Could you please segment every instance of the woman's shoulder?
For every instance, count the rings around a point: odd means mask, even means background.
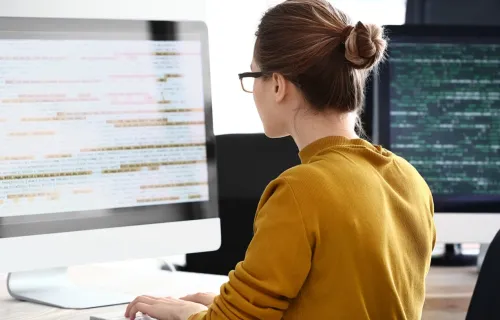
[[[339,191],[335,189],[342,188],[344,178],[349,180],[349,176],[340,177],[341,173],[334,169],[332,172],[331,168],[326,168],[319,163],[314,163],[302,164],[292,167],[285,171],[268,185],[269,190],[286,189],[299,203],[306,198],[308,203],[314,199],[319,200],[327,194]]]
[[[268,184],[264,193],[270,195],[276,193],[276,191],[281,191],[285,190],[290,193],[293,194],[303,187],[311,182],[320,178],[320,174],[314,166],[307,164],[301,164],[296,166],[295,166],[288,169],[282,173]]]
[[[330,164],[328,161],[317,161],[311,163],[301,164],[288,169],[281,174],[278,178],[280,180],[284,180],[293,187],[313,184],[320,184],[328,181],[332,181],[332,178],[335,178],[335,181],[340,182],[341,178],[338,176],[343,174],[344,171],[342,166]]]

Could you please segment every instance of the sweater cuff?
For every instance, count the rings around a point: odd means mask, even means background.
[[[195,314],[191,315],[188,320],[204,320],[207,313],[207,311],[202,311],[202,312]]]

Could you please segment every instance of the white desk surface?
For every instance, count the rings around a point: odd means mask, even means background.
[[[74,267],[69,269],[69,275],[75,284],[93,288],[101,288],[134,295],[134,296],[146,294],[160,296],[167,296],[178,297],[197,292],[213,292],[218,293],[221,285],[227,281],[227,277],[223,276],[196,274],[191,273],[162,271],[153,263],[146,266],[139,266],[132,264],[112,264]],[[6,274],[0,274],[0,320],[89,320],[91,315],[99,315],[115,311],[121,312],[125,310],[126,305],[84,310],[64,310],[15,300],[11,298],[6,289]]]
[[[110,289],[135,295],[149,294],[153,295],[178,297],[187,294],[198,292],[219,292],[220,286],[227,281],[227,277],[184,273],[180,272],[174,273],[159,270],[158,265],[154,263],[131,263],[116,265],[102,265],[71,268],[70,276],[75,283],[98,288]],[[477,277],[476,268],[448,268],[432,267],[427,280],[427,296],[422,319],[427,320],[449,320],[464,319]],[[0,320],[89,320],[90,315],[99,315],[114,311],[123,312],[125,305],[106,308],[77,311],[73,310],[63,310],[14,300],[8,295],[5,284],[6,274],[0,274]]]

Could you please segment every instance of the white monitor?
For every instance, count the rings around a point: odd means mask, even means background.
[[[379,143],[405,158],[416,167],[429,184],[434,197],[437,241],[447,243],[490,243],[500,228],[500,72],[500,27],[444,26],[420,25],[386,26],[390,41],[387,61],[380,69],[374,84],[376,125],[374,135]]]
[[[203,22],[141,21],[26,18],[0,18],[0,272],[10,272],[9,289],[13,297],[62,307],[81,308],[129,302],[127,297],[87,294],[53,280],[58,276],[58,267],[130,259],[149,258],[219,249],[221,239],[217,203],[217,187],[212,119],[207,30]],[[49,292],[59,285],[58,293]]]

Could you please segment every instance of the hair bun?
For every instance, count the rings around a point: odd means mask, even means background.
[[[358,22],[354,28],[350,28],[350,34],[346,35],[345,46],[345,58],[352,64],[354,68],[361,69],[368,69],[377,65],[384,57],[387,46],[387,42],[384,36],[383,28],[373,24],[365,24]]]

